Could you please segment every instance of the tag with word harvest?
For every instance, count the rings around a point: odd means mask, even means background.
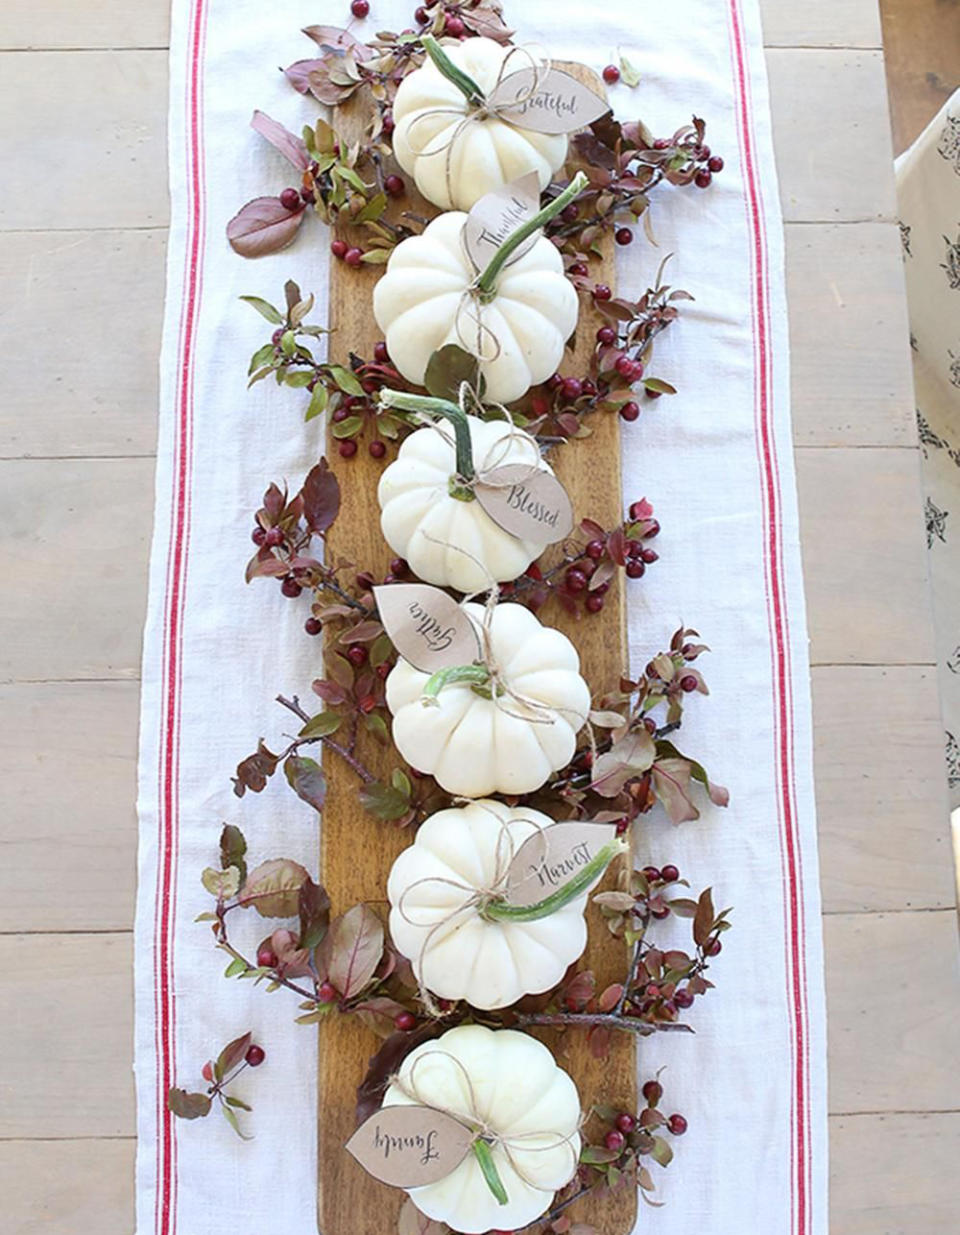
[[[521,846],[510,863],[505,884],[505,896],[508,904],[522,906],[536,904],[567,883],[595,857],[602,847],[616,837],[615,825],[576,821],[556,823],[528,838]]]
[[[551,471],[533,468],[530,464],[518,463],[504,465],[485,473],[475,486],[476,497],[482,507],[499,526],[519,539],[545,545],[563,540],[572,531],[574,519],[572,502],[562,483]]]
[[[370,1175],[388,1185],[408,1189],[430,1184],[446,1177],[463,1161],[475,1138],[475,1133],[451,1116],[427,1106],[415,1105],[386,1106],[365,1121],[346,1143],[346,1149]]]
[[[477,273],[484,271],[501,245],[518,226],[526,222],[538,212],[540,205],[539,175],[533,172],[484,195],[471,207],[464,225],[462,235],[464,248]],[[522,243],[508,260],[507,266],[511,265],[531,249],[540,235],[536,231]]]
[[[444,590],[425,584],[387,584],[373,589],[381,622],[400,655],[418,670],[431,675],[441,669],[470,664],[480,659],[481,649],[477,629],[468,614]]]
[[[605,99],[564,71],[553,68],[543,71],[528,67],[506,75],[488,97],[487,104],[500,118],[520,128],[547,134],[565,134],[583,128],[611,110]]]

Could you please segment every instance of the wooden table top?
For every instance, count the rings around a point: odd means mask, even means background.
[[[165,138],[168,0],[4,0],[0,34],[0,146],[6,153],[0,213],[0,275],[6,291],[0,316],[5,396],[0,404],[0,549],[6,596],[0,619],[0,744],[6,789],[0,870],[0,1186],[6,1233],[129,1235],[133,1228],[132,923],[135,888],[135,774],[140,644],[152,510],[156,401],[167,214]],[[830,1038],[831,1231],[836,1235],[926,1235],[956,1229],[955,1161],[960,1140],[960,1077],[954,1053],[960,1001],[956,984],[956,899],[949,840],[918,472],[918,455],[877,0],[762,0],[785,219],[793,374],[793,414],[810,630]]]

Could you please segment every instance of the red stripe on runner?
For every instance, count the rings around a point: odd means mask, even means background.
[[[758,177],[744,34],[738,0],[730,0],[731,27],[737,80],[738,124],[750,229],[753,264],[752,304],[759,361],[756,368],[758,429],[765,523],[765,563],[775,691],[775,729],[779,803],[787,896],[788,996],[790,1003],[794,1077],[791,1086],[791,1121],[792,1230],[807,1235],[811,1222],[808,1089],[809,1085],[809,1051],[803,942],[805,929],[802,896],[802,875],[798,843],[793,752],[791,665],[788,616],[786,608],[780,508],[781,494],[772,416],[769,275],[763,203]]]

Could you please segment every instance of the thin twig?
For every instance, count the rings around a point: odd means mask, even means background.
[[[376,781],[374,774],[362,764],[350,750],[329,736],[321,736],[296,739],[287,749],[281,759],[301,746],[319,742],[343,760],[366,785]],[[297,695],[290,699],[279,694],[275,700],[296,715],[305,723],[312,718],[301,708]]]
[[[614,1013],[583,1013],[560,1012],[556,1013],[524,1013],[518,1014],[516,1023],[521,1026],[601,1027],[632,1032],[640,1036],[649,1036],[658,1032],[678,1031],[692,1033],[694,1029],[683,1023],[672,1023],[652,1024]]]

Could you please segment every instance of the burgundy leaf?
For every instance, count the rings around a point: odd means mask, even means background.
[[[295,62],[284,70],[285,75],[295,90],[304,95],[312,93],[311,75],[325,68],[323,60],[317,59],[304,59]]]
[[[378,1110],[390,1079],[398,1070],[404,1058],[417,1046],[440,1035],[443,1028],[439,1022],[432,1021],[422,1024],[412,1032],[398,1032],[391,1035],[370,1059],[367,1072],[357,1091],[356,1117],[359,1125]]]
[[[214,1065],[214,1075],[218,1081],[240,1064],[252,1040],[252,1035],[249,1031],[243,1035],[233,1040],[222,1049]]]
[[[300,944],[305,948],[314,948],[320,943],[328,928],[330,919],[330,900],[325,888],[308,878],[300,887],[298,904],[300,920]]]
[[[304,517],[310,531],[316,534],[320,534],[328,530],[336,518],[339,511],[341,498],[339,483],[324,456],[311,470],[306,477],[301,493],[303,499]]]
[[[332,923],[323,941],[317,960],[318,970],[330,980],[344,998],[349,998],[360,993],[369,983],[379,964],[384,949],[384,930],[379,918],[366,904],[354,906]]]
[[[702,947],[708,940],[714,923],[715,913],[712,898],[712,890],[708,887],[700,895],[693,924],[693,938],[698,947]]]
[[[318,811],[322,811],[327,791],[326,780],[321,767],[316,761],[307,757],[291,754],[284,763],[284,771],[288,782],[296,794],[304,801]]]
[[[302,222],[306,208],[304,204],[293,212],[287,210],[278,197],[258,197],[247,203],[227,225],[226,234],[232,248],[240,255],[249,258],[259,257],[280,251],[292,242]]]
[[[255,109],[251,121],[251,127],[268,141],[294,166],[303,171],[310,166],[310,156],[304,143],[301,139],[290,132],[280,123],[261,111]]]
[[[245,906],[253,905],[263,917],[292,917],[298,913],[300,887],[308,877],[306,869],[301,865],[289,859],[274,859],[263,862],[250,873],[238,896],[239,903]]]
[[[689,762],[682,758],[659,759],[652,766],[653,781],[657,796],[662,803],[672,823],[676,824],[699,819],[699,812],[690,796],[691,767]]]

